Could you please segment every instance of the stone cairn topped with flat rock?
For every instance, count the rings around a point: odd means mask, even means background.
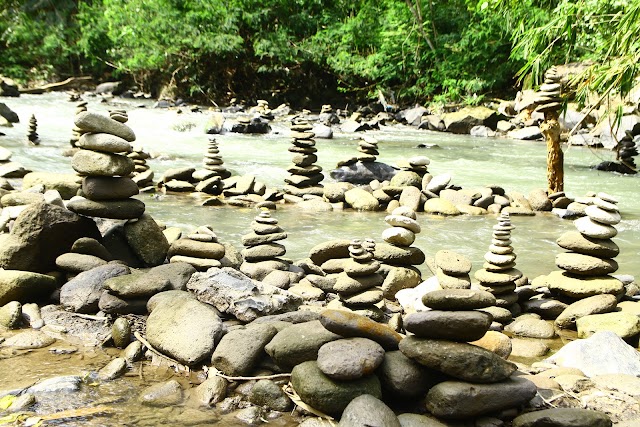
[[[416,219],[416,212],[406,207],[398,207],[385,217],[385,222],[390,226],[383,231],[381,237],[385,242],[376,246],[375,256],[382,264],[379,272],[385,277],[382,286],[385,298],[394,300],[396,292],[402,289],[416,287],[421,281],[421,273],[415,266],[424,262],[424,255],[420,249],[412,246],[417,234],[421,232],[421,228]]]
[[[336,309],[347,309],[377,321],[383,320],[384,315],[378,306],[383,300],[382,284],[384,279],[378,272],[381,263],[374,259],[375,242],[369,238],[363,242],[355,238],[348,247],[350,259],[343,263],[343,271],[338,275],[333,290],[338,293],[339,300],[334,300],[326,307]]]
[[[37,133],[37,120],[34,114],[32,114],[29,120],[27,139],[28,139],[30,145],[39,145],[40,143],[39,135]]]
[[[480,339],[487,333],[492,322],[492,316],[479,310],[495,305],[495,297],[486,291],[469,289],[444,289],[429,292],[423,296],[422,303],[432,310],[411,313],[404,318],[404,327],[410,334],[399,343],[399,349],[407,357],[425,367],[443,373],[449,380],[437,384],[428,391],[424,403],[429,412],[439,418],[473,418],[489,412],[498,412],[505,409],[517,407],[529,401],[536,394],[537,388],[531,381],[512,375],[518,368],[492,351],[468,343]],[[474,396],[481,404],[470,403],[469,394]]]
[[[321,166],[315,164],[317,159],[314,136],[311,125],[305,119],[296,119],[291,127],[292,146],[287,149],[294,154],[293,163],[287,170],[291,175],[283,180],[287,184],[283,187],[284,192],[296,196],[303,196],[309,194],[323,196],[323,188],[320,184],[324,177]]]
[[[557,72],[557,68],[554,66],[549,69],[545,74],[545,78],[544,83],[540,86],[540,90],[537,95],[534,101],[537,105],[534,111],[543,113],[550,111],[557,111],[561,109],[563,102],[563,98],[561,97],[562,87],[560,81],[561,79]]]
[[[71,147],[76,147],[77,142],[82,134],[82,130],[74,124],[72,131],[72,135],[70,141]],[[75,114],[76,116],[79,114],[87,111],[87,107],[88,101],[80,101],[76,106]]]
[[[498,219],[498,224],[493,226],[493,232],[491,244],[488,252],[484,255],[485,262],[482,269],[476,271],[474,276],[479,282],[480,288],[489,292],[496,297],[496,306],[503,308],[508,309],[518,302],[518,295],[515,291],[518,282],[524,277],[522,272],[515,268],[515,263],[516,255],[511,244],[511,230],[515,229],[511,222],[510,217],[508,213],[502,212]]]
[[[365,135],[360,137],[357,150],[362,154],[350,158],[346,160],[340,161],[337,164],[337,168],[344,166],[352,165],[358,162],[366,163],[375,162],[379,154],[378,147],[378,140],[370,136]]]
[[[72,160],[72,168],[83,177],[82,184],[83,197],[73,198],[67,208],[80,215],[112,219],[136,219],[144,215],[145,207],[143,202],[131,197],[139,193],[138,186],[129,176],[134,171],[135,165],[133,160],[126,155],[132,151],[131,142],[135,140],[135,133],[124,123],[128,120],[126,113],[118,112],[108,117],[96,113],[84,112],[76,115],[75,124],[83,133],[76,144],[80,150],[75,153]]]
[[[599,193],[585,210],[586,216],[573,221],[577,231],[568,231],[557,240],[558,245],[569,251],[556,255],[556,266],[563,270],[550,273],[547,277],[547,285],[552,293],[571,301],[575,301],[597,295],[610,294],[618,296],[624,293],[624,284],[610,274],[618,270],[618,264],[614,259],[619,253],[619,247],[611,239],[618,234],[615,225],[619,223],[621,219],[616,198],[604,193]]]
[[[251,224],[252,232],[242,236],[242,243],[245,248],[241,252],[244,260],[240,267],[240,271],[246,275],[256,280],[262,280],[270,273],[274,270],[289,271],[290,262],[278,258],[286,254],[286,248],[278,242],[287,238],[287,234],[278,224],[278,219],[271,217],[270,211],[262,210],[255,218]]]
[[[432,263],[434,264],[429,268],[435,268],[434,272],[438,280],[439,285],[444,289],[471,289],[471,280],[469,274],[472,267],[471,261],[463,255],[450,250],[441,250],[436,253]]]
[[[221,261],[225,255],[226,251],[225,247],[219,242],[216,234],[210,226],[201,226],[185,237],[180,238],[172,242],[168,252],[167,257],[171,263],[184,262],[189,264],[199,271],[205,271],[210,268],[223,266]]]

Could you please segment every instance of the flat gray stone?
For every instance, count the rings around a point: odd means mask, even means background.
[[[109,200],[95,201],[79,197],[67,203],[67,208],[71,211],[80,215],[103,218],[116,219],[137,219],[145,212],[145,205],[142,201],[132,198],[117,200]]]
[[[556,242],[559,246],[570,251],[601,258],[613,258],[619,254],[619,248],[617,244],[609,239],[601,239],[588,237],[576,231],[570,231],[563,234]]]
[[[595,295],[575,302],[568,306],[555,320],[555,325],[560,328],[565,329],[575,329],[577,320],[585,316],[593,314],[598,314],[611,312],[615,310],[617,305],[617,299],[614,295],[608,294],[603,294],[601,295]]]
[[[612,259],[603,259],[593,256],[569,252],[557,254],[555,260],[556,266],[572,274],[583,276],[600,276],[615,272],[618,268],[618,263]]]
[[[614,238],[617,234],[617,229],[610,225],[600,223],[595,221],[588,217],[583,217],[574,221],[574,224],[579,232],[588,237],[594,238],[605,239]]]

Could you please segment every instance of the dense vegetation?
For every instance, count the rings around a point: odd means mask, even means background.
[[[388,101],[404,104],[453,101],[471,103],[513,92],[517,72],[543,71],[549,64],[594,58],[625,69],[624,79],[614,75],[592,84],[629,83],[628,76],[635,77],[638,47],[637,27],[640,0],[475,0],[84,0],[0,0],[0,74],[25,82],[59,80],[70,76],[93,75],[98,81],[122,79],[157,97],[161,88],[169,88],[173,95],[201,101],[224,102],[233,97],[249,100],[260,98],[302,106],[315,106],[324,102],[375,99],[382,92]]]

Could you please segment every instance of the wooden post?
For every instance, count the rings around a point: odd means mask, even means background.
[[[564,191],[563,183],[564,181],[563,152],[560,146],[560,125],[558,121],[559,113],[557,110],[544,112],[545,119],[540,127],[541,131],[545,138],[547,146],[547,170],[548,190],[549,194]]]

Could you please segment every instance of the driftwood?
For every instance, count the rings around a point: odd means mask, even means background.
[[[560,144],[560,126],[558,120],[558,111],[552,111],[550,112],[545,112],[545,120],[540,126],[541,133],[544,135],[547,145],[547,170],[548,188],[549,194],[563,191],[564,174],[563,161],[563,153]]]
[[[79,77],[71,77],[64,80],[60,82],[50,83],[39,87],[33,88],[23,88],[19,89],[19,92],[25,94],[41,94],[49,91],[56,90],[62,90],[75,87],[80,84],[90,82],[93,78],[90,76],[83,76]]]

